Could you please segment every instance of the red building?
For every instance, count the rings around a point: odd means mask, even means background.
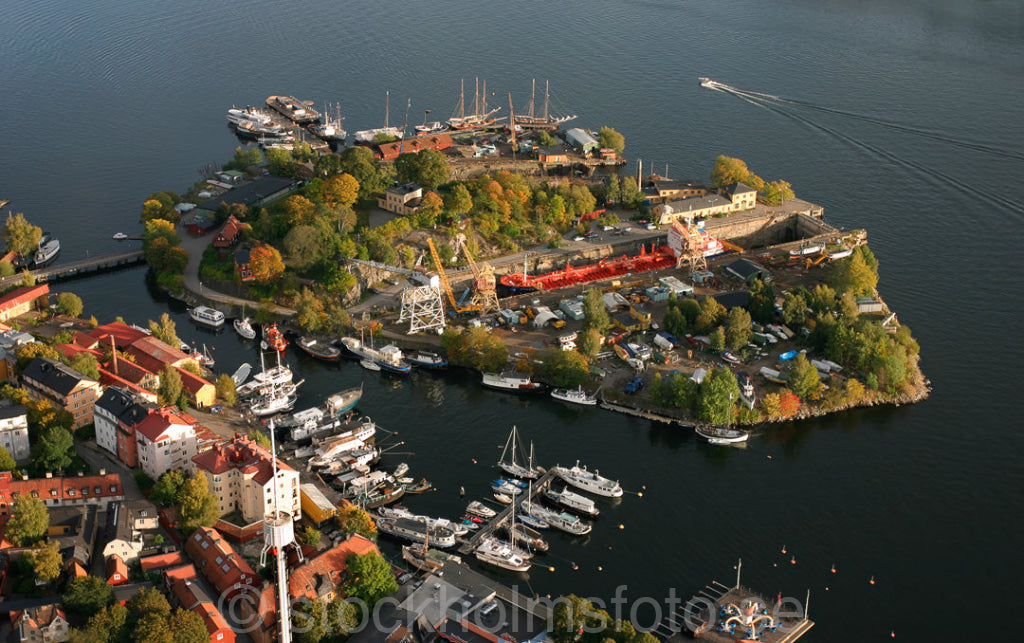
[[[199,571],[209,580],[222,596],[229,599],[245,591],[253,590],[260,584],[256,574],[246,562],[216,530],[201,526],[185,541],[185,551],[191,557]]]
[[[385,160],[393,160],[401,154],[412,153],[418,153],[422,151],[431,149],[440,151],[452,147],[453,143],[451,136],[447,134],[436,134],[426,136],[414,137],[390,143],[379,145],[375,153],[375,157]]]
[[[230,215],[222,227],[213,240],[212,245],[216,248],[223,251],[232,246],[238,241],[242,231],[246,226],[237,220],[234,215]]]
[[[254,279],[252,272],[251,266],[250,249],[244,248],[236,251],[234,255],[235,270],[242,282]]]
[[[33,286],[27,286],[18,288],[0,298],[0,321],[5,321],[23,314],[27,312],[37,305],[36,301],[45,297],[46,301],[40,303],[44,308],[48,303],[49,287],[46,283]]]
[[[369,553],[379,553],[377,546],[370,540],[358,534],[351,534],[344,542],[310,559],[304,564],[292,570],[289,576],[289,593],[293,601],[302,598],[327,603],[337,598],[338,588],[345,581],[348,557],[354,554],[361,555]]]

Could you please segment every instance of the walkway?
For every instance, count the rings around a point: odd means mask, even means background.
[[[199,268],[203,253],[212,240],[215,232],[199,237],[194,237],[179,223],[176,230],[181,240],[180,245],[189,255],[189,260],[184,272],[184,285],[186,290],[201,299],[234,306],[240,308],[244,306],[254,310],[264,307],[263,303],[256,301],[241,298],[215,291],[203,285],[199,277]],[[270,311],[276,315],[291,317],[297,314],[296,310],[271,304]]]

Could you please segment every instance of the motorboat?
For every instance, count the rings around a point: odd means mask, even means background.
[[[548,529],[551,525],[531,512],[521,511],[517,516],[522,523],[537,529]]]
[[[50,236],[49,233],[44,233],[39,243],[38,248],[33,254],[33,264],[37,267],[43,266],[54,260],[59,253],[60,249],[60,241]]]
[[[456,543],[454,530],[450,527],[444,526],[431,526],[422,520],[405,517],[378,517],[375,521],[379,532],[417,543],[423,543],[429,538],[430,542],[436,546],[445,548],[454,546]]]
[[[269,349],[279,352],[283,352],[289,343],[275,323],[268,326],[263,326],[263,341]]]
[[[493,492],[493,498],[498,502],[502,504],[509,505],[513,503],[513,498],[509,495],[499,492]]]
[[[436,528],[445,528],[452,529],[456,536],[464,535],[469,532],[469,528],[444,518],[435,518],[423,515],[414,514],[404,506],[395,506],[397,507],[384,508],[378,509],[378,514],[383,517],[392,518],[405,518],[417,521],[425,522],[428,526]]]
[[[188,310],[190,318],[195,322],[217,328],[223,327],[225,321],[225,315],[220,311],[210,307],[200,305]]]
[[[302,336],[296,341],[296,345],[307,354],[317,359],[329,362],[336,362],[340,361],[341,353],[340,349],[327,343],[322,342],[312,337]]]
[[[508,496],[515,496],[521,493],[524,490],[503,479],[498,479],[493,482],[491,488],[494,493],[502,494]]]
[[[474,553],[478,560],[510,571],[525,572],[529,570],[531,566],[530,562],[515,554],[510,546],[493,537],[488,537],[483,540]]]
[[[256,336],[256,331],[252,326],[248,317],[244,317],[233,320],[233,327],[238,335],[247,340],[253,340]]]
[[[404,354],[405,361],[415,367],[417,367],[440,370],[447,368],[448,364],[447,360],[439,354],[427,351],[416,350]]]
[[[573,535],[584,535],[588,533],[592,530],[592,525],[584,522],[578,517],[565,512],[561,512],[549,509],[545,507],[535,505],[531,507],[531,515],[546,522],[552,527]]]
[[[740,359],[732,353],[728,351],[723,351],[721,354],[721,358],[726,362],[735,365],[741,364],[742,363]]]
[[[201,366],[208,369],[212,369],[215,364],[215,360],[211,355],[208,348],[203,344],[202,350],[194,349],[190,352],[190,357],[194,360]]]
[[[579,489],[607,497],[622,497],[623,491],[619,483],[599,475],[597,470],[591,472],[585,466],[581,467],[578,460],[576,465],[570,468],[555,467],[555,473],[567,483]]]
[[[515,371],[507,371],[500,373],[488,373],[486,372],[482,374],[482,384],[487,387],[505,391],[525,393],[538,391],[544,388],[544,384],[532,382],[531,377],[526,374],[519,373]]]
[[[356,358],[361,360],[361,364],[369,370],[384,370],[391,373],[404,375],[410,373],[412,367],[403,359],[401,350],[397,346],[391,345],[386,346],[379,350],[365,344],[361,340],[350,337],[340,339],[343,347]],[[375,364],[375,368],[363,362]]]
[[[264,417],[292,410],[297,402],[297,395],[295,391],[299,384],[290,384],[271,387],[271,391],[267,394],[256,397],[251,403],[249,410],[255,417]]]
[[[117,232],[111,237],[115,240],[126,240],[129,238],[127,234],[122,232]]]
[[[481,517],[487,519],[492,518],[496,516],[496,512],[479,501],[471,501],[467,507],[467,512]]]
[[[376,424],[367,418],[362,418],[358,420],[352,420],[351,413],[311,425],[295,426],[289,432],[289,438],[294,442],[301,442],[307,440],[314,440],[320,445],[336,439],[354,435],[359,440],[367,441],[374,436],[377,428]]]
[[[366,444],[365,440],[372,436],[376,426],[371,425],[368,432],[362,431],[332,438],[316,446],[316,455],[308,460],[308,466],[315,468],[328,466],[332,462],[340,458],[347,453],[363,448]]]
[[[406,494],[414,495],[417,494],[424,493],[434,488],[431,482],[425,478],[421,478],[419,481],[408,478],[402,478],[399,482],[399,486],[402,487]]]
[[[548,500],[566,509],[584,514],[591,517],[597,517],[600,512],[593,500],[565,488],[560,491],[549,489],[544,492],[544,497]]]
[[[364,369],[380,372],[381,368],[375,361],[367,359],[360,360],[360,364]]]
[[[510,539],[514,538],[518,542],[522,542],[526,544],[531,551],[544,552],[548,551],[549,547],[548,543],[539,532],[532,528],[522,524],[516,523],[510,527],[507,523],[503,525],[495,532],[504,537]]]
[[[550,394],[552,398],[571,403],[589,406],[594,406],[598,403],[596,393],[590,396],[581,386],[576,389],[558,388],[552,390]]]

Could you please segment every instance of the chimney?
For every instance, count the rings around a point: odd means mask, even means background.
[[[52,479],[53,476],[52,472],[46,472],[45,474],[45,478],[48,479]]]
[[[112,333],[110,336],[112,351],[112,362],[113,370],[115,375],[119,375],[118,370],[118,364],[117,360],[115,339]]]
[[[98,475],[102,476],[106,475],[106,471],[104,468],[100,468],[98,472]]]
[[[78,471],[77,474],[78,477],[84,477],[84,473],[82,471]]]

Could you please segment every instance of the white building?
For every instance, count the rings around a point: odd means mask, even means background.
[[[192,458],[193,469],[206,477],[210,488],[218,498],[221,515],[237,510],[247,524],[262,520],[268,511],[273,509],[273,490],[272,457],[269,450],[242,436],[237,436],[230,442],[221,444]],[[299,488],[299,473],[278,459],[278,509],[289,512],[296,521],[302,516]]]
[[[149,414],[135,429],[139,465],[146,474],[155,480],[164,472],[175,469],[188,470],[193,456],[197,455],[196,420],[188,415],[169,407],[165,407]]]
[[[29,457],[29,443],[26,408],[23,404],[0,407],[0,446],[7,450],[15,461],[23,461]]]

